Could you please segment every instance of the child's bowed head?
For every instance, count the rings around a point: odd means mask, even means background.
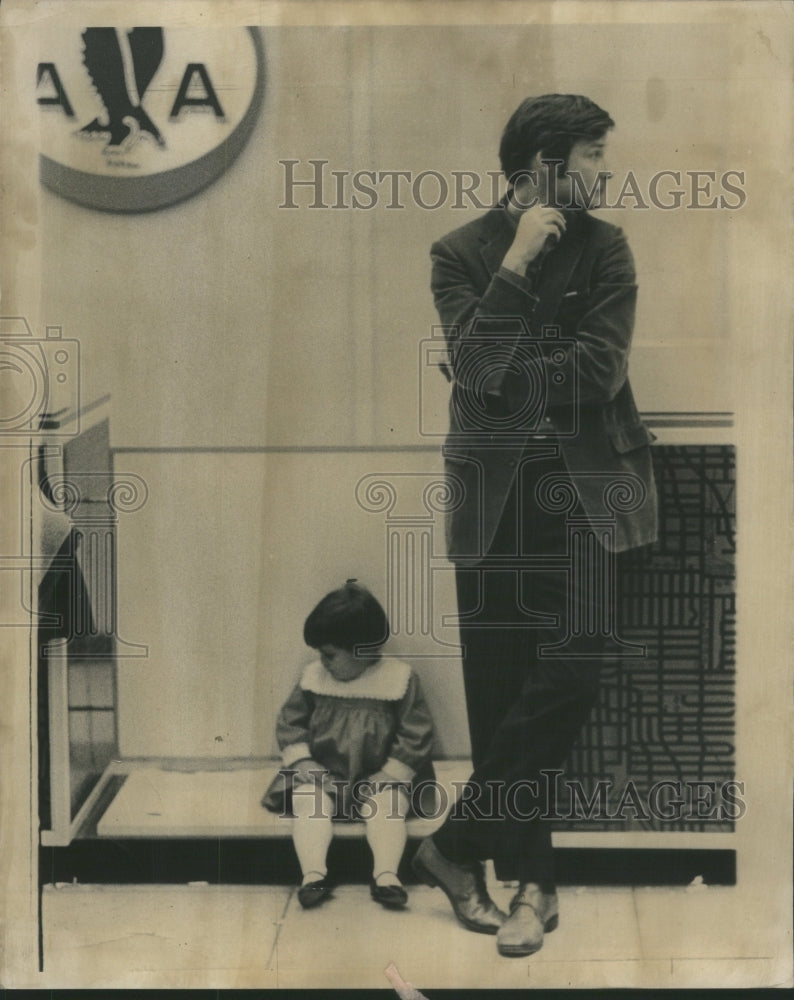
[[[377,599],[354,579],[348,579],[343,586],[329,593],[319,602],[306,619],[303,633],[306,644],[312,648],[319,649],[324,646],[355,652],[361,647],[369,647],[360,651],[362,655],[373,655],[389,639],[390,627],[386,613]]]

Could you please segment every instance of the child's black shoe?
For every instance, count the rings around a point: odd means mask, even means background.
[[[326,876],[318,880],[302,885],[298,888],[298,899],[302,907],[308,909],[318,905],[331,895],[333,887]]]
[[[395,909],[402,908],[407,904],[408,898],[406,891],[401,885],[396,884],[378,885],[374,877],[370,883],[370,891],[372,899],[385,907]]]

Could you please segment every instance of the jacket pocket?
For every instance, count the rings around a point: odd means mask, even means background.
[[[642,423],[619,427],[607,432],[611,443],[615,451],[621,454],[629,452],[651,444],[658,438]]]

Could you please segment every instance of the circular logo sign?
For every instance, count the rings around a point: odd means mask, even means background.
[[[264,94],[264,52],[260,34],[254,27],[212,31],[187,28],[133,27],[91,27],[76,31],[73,39],[61,35],[42,47],[36,74],[36,98],[42,117],[41,182],[55,193],[89,208],[118,212],[139,212],[157,210],[193,195],[223,174],[242,149],[252,131]]]

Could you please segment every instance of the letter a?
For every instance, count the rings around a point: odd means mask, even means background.
[[[37,104],[44,106],[61,106],[67,117],[75,117],[73,109],[67,96],[54,63],[39,63],[37,69],[37,88],[41,85],[43,79],[46,75],[55,91],[53,96],[37,97]]]
[[[170,120],[178,117],[182,107],[210,107],[217,118],[224,118],[224,113],[214,88],[210,80],[209,75],[203,63],[189,63],[186,68],[177,95],[170,113]],[[204,95],[200,97],[188,97],[188,91],[196,74],[199,78],[204,89]]]

